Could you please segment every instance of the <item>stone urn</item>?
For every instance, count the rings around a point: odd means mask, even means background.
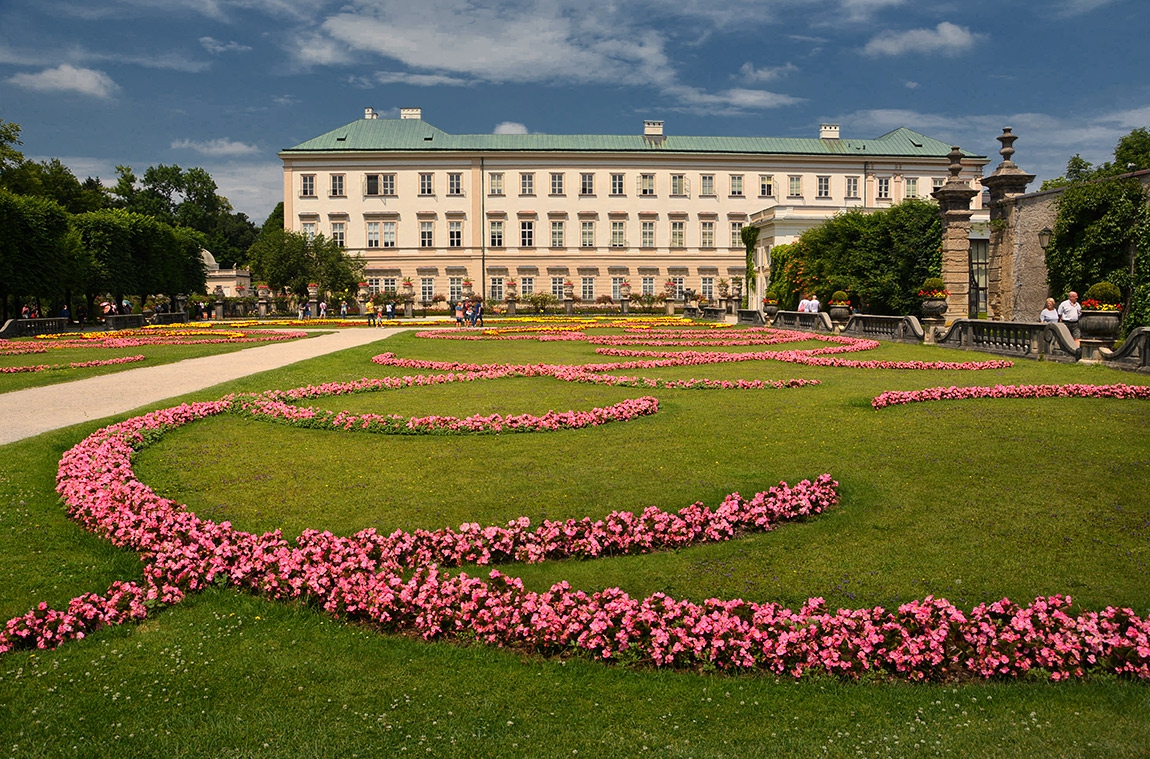
[[[849,306],[839,305],[831,305],[829,308],[829,315],[833,322],[845,322],[849,320],[850,314],[850,310]],[[944,302],[944,309],[945,307],[945,300]]]
[[[725,299],[729,297],[730,289],[729,283],[725,281],[721,281],[717,286],[719,297]]]
[[[464,299],[470,299],[473,294],[473,283],[470,281],[464,281],[462,284],[462,290]]]
[[[631,285],[627,283],[619,285],[619,292],[620,298],[625,300],[630,298],[632,289]]]
[[[265,284],[257,284],[257,294],[260,299],[267,299],[270,295],[270,287]]]
[[[414,294],[414,287],[413,282],[409,281],[405,281],[402,285],[402,293],[405,298],[413,298]]]
[[[769,317],[773,319],[779,309],[777,302],[770,302],[764,301],[763,306],[763,312]]]
[[[563,287],[564,299],[570,300],[574,298],[574,286],[573,282],[565,281]]]
[[[1083,310],[1078,323],[1082,338],[1102,340],[1114,340],[1117,335],[1121,318],[1121,311],[1116,311]]]
[[[930,318],[937,318],[942,316],[947,310],[947,302],[945,298],[926,298],[922,300],[922,311],[924,316]]]

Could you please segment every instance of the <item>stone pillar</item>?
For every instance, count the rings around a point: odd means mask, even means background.
[[[629,295],[625,297],[621,296],[619,301],[621,312],[621,314],[625,316],[629,315],[630,309],[630,297]]]
[[[318,318],[318,295],[319,287],[315,284],[308,284],[308,299],[311,319]]]
[[[176,308],[178,312],[187,313],[187,295],[183,293],[177,293],[176,298]]]
[[[574,299],[570,297],[565,297],[563,301],[565,306],[565,312],[567,316],[574,316]]]
[[[995,320],[1013,320],[1015,310],[1013,281],[1014,247],[1014,206],[1013,199],[1025,193],[1027,185],[1035,179],[1035,175],[1025,173],[1011,160],[1015,151],[1012,146],[1018,136],[1012,134],[1012,127],[1004,127],[1002,135],[997,138],[1003,146],[999,152],[1004,159],[991,175],[982,179],[980,183],[990,191],[990,235],[988,269],[988,315]]]
[[[259,318],[266,318],[269,314],[269,304],[270,288],[266,285],[257,285],[258,305]]]
[[[516,303],[517,301],[514,295],[508,295],[506,302],[507,312],[506,312],[508,316],[516,316]]]
[[[942,225],[942,265],[941,277],[949,294],[947,301],[947,315],[951,321],[957,318],[966,318],[969,310],[970,254],[971,211],[969,202],[978,193],[959,178],[962,168],[961,161],[963,154],[958,146],[953,146],[948,156],[950,177],[944,185],[931,194],[939,203]]]
[[[224,294],[222,286],[217,285],[214,292],[215,299],[215,309],[214,318],[221,321],[224,317]]]
[[[413,307],[414,301],[413,297],[405,296],[403,301],[404,311],[404,317],[409,319],[413,318]]]

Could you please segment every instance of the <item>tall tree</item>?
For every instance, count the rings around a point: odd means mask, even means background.
[[[15,147],[23,144],[19,138],[21,131],[20,125],[0,119],[0,174],[10,166],[17,165],[24,161],[24,155]]]

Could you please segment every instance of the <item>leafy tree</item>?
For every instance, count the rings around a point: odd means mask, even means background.
[[[43,162],[24,161],[0,173],[0,183],[15,193],[54,200],[71,213],[79,213],[111,206],[111,200],[107,190],[100,184],[98,179],[89,178],[82,184],[59,159],[54,158]]]
[[[61,276],[68,270],[68,214],[60,205],[49,199],[17,195],[0,187],[0,227],[4,232],[0,237],[0,297],[3,303],[3,315],[6,320],[10,313],[10,306],[18,312],[20,301],[26,299],[60,301],[65,294],[65,283]]]
[[[1150,169],[1150,130],[1143,127],[1134,129],[1128,134],[1119,139],[1114,151],[1115,165],[1125,171],[1130,171]]]
[[[20,125],[0,119],[0,173],[6,171],[8,167],[23,163],[25,156],[16,148],[23,143],[19,138],[21,131]]]
[[[939,274],[941,263],[941,224],[937,206],[924,200],[910,199],[889,209],[870,213],[859,210],[848,211],[804,232],[795,243],[772,248],[772,274],[770,291],[783,308],[793,308],[803,293],[814,293],[825,303],[836,290],[844,290],[858,301],[867,312],[879,314],[904,314],[914,312],[918,306],[917,291],[925,277]]]
[[[363,278],[364,264],[362,260],[348,255],[338,243],[321,235],[312,237],[279,228],[271,228],[260,235],[247,253],[253,276],[258,281],[266,282],[275,290],[289,289],[294,293],[307,293],[307,284],[315,282],[326,292],[338,292],[354,289]]]
[[[755,285],[754,260],[754,249],[760,233],[759,228],[751,225],[744,225],[740,232],[741,241],[744,245],[746,252],[745,287],[745,302],[748,309]]]

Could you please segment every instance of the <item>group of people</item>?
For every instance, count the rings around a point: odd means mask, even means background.
[[[472,327],[479,326],[484,326],[483,314],[484,312],[484,306],[482,301],[468,302],[456,302],[454,312],[457,328],[463,327],[465,324]]]
[[[816,295],[812,294],[804,294],[798,305],[797,312],[804,313],[818,313],[820,309],[821,304]]]
[[[1039,321],[1043,323],[1056,323],[1060,322],[1066,325],[1072,336],[1077,342],[1082,338],[1078,322],[1082,313],[1082,307],[1078,300],[1078,292],[1070,291],[1066,299],[1056,307],[1054,298],[1047,298],[1044,310],[1040,314]]]

